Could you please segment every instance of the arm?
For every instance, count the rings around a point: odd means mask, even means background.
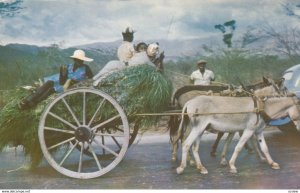
[[[190,77],[190,83],[193,84],[194,84],[194,72],[193,72]]]

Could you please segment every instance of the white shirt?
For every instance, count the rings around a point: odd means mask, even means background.
[[[201,74],[200,70],[197,70],[192,73],[190,77],[190,79],[194,81],[194,85],[210,85],[211,80],[215,79],[214,78],[214,73],[212,71],[205,69],[204,74],[203,72],[203,76],[202,73]]]
[[[125,41],[123,41],[121,45],[119,47],[117,51],[117,53],[118,57],[121,62],[128,62],[133,55],[134,55],[135,51],[133,43]]]

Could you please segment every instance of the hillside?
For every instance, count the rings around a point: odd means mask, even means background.
[[[167,69],[173,70],[188,75],[196,68],[195,63],[199,58],[205,59],[209,62],[208,67],[215,72],[218,80],[228,82],[237,82],[238,77],[248,82],[260,79],[262,75],[268,75],[278,77],[283,70],[290,66],[298,63],[298,56],[294,57],[285,57],[275,52],[278,47],[273,39],[264,38],[250,42],[243,48],[238,46],[242,44],[238,37],[234,42],[235,48],[226,48],[222,40],[222,36],[216,36],[214,37],[193,39],[187,40],[146,40],[145,43],[159,42],[160,46],[160,50],[165,52],[165,65]],[[94,73],[98,72],[108,61],[117,59],[116,51],[122,40],[111,42],[96,42],[92,44],[80,45],[69,48],[63,49],[57,45],[45,46],[42,47],[34,45],[16,44],[9,44],[4,46],[0,46],[0,90],[11,89],[24,84],[31,84],[36,80],[50,74],[57,73],[60,65],[72,62],[69,57],[75,49],[84,49],[87,56],[95,60],[89,64]],[[134,44],[140,43],[140,40],[135,40]]]
[[[68,57],[73,54],[74,50],[78,48],[73,48],[61,49],[54,45],[47,47],[40,47],[32,45],[16,44],[11,44],[4,46],[0,46],[0,89],[11,89],[16,86],[24,84],[31,84],[35,80],[44,76],[58,72],[59,66],[65,64],[72,62],[72,60]],[[97,71],[109,61],[116,58],[116,51],[108,52],[107,50],[97,49],[86,49],[86,55],[94,59],[94,61],[90,63],[90,65],[93,71]]]

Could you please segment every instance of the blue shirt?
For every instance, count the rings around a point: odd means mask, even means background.
[[[78,67],[74,72],[73,69],[74,65],[73,64],[69,64],[67,65],[68,73],[68,79],[71,79],[76,81],[80,81],[86,79],[86,66],[82,66]],[[55,82],[54,83],[54,90],[58,93],[60,93],[64,91],[63,86],[64,85],[60,85],[59,80],[59,73],[55,74],[50,76],[44,77],[44,82],[51,81]]]

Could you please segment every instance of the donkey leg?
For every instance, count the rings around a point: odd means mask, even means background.
[[[171,143],[172,151],[172,161],[176,161],[177,159],[177,153],[179,141],[179,138],[177,141],[176,136],[179,131],[178,130],[179,124],[178,117],[176,116],[170,116],[170,118],[168,122],[169,134]]]
[[[257,144],[258,138],[257,140],[256,134],[254,134],[251,139],[252,139],[251,142],[252,140],[252,144],[257,154],[262,162],[266,162],[266,159],[261,152]]]
[[[251,147],[248,143],[247,141],[244,146],[246,150],[247,150],[249,154],[252,154],[253,153],[253,149]],[[242,137],[243,132],[244,131],[240,131],[238,132],[240,137],[241,135]]]
[[[172,161],[176,161],[177,159],[177,154],[178,146],[178,142],[173,142],[172,145]]]
[[[216,151],[219,143],[224,134],[224,132],[218,132],[216,140],[213,145],[212,148],[210,155],[213,157],[216,157]]]
[[[190,166],[194,166],[195,164],[195,162],[192,155],[192,151],[191,148],[187,156],[187,161],[188,159],[189,163]]]
[[[269,165],[271,165],[272,169],[280,169],[280,167],[278,163],[274,162],[269,153],[269,151],[266,143],[265,140],[263,133],[264,132],[261,132],[257,134],[259,144],[261,148],[261,149],[265,156]]]
[[[233,173],[237,173],[237,170],[235,166],[235,162],[238,156],[244,145],[251,136],[253,135],[254,131],[253,129],[249,130],[251,129],[245,129],[239,141],[236,146],[233,154],[229,162],[230,172]]]
[[[226,156],[228,149],[229,146],[233,138],[235,133],[228,133],[228,135],[225,142],[221,155],[221,159],[220,164],[224,166],[227,165],[227,161],[225,156]]]
[[[194,127],[192,127],[192,130],[186,140],[183,142],[182,147],[182,157],[181,164],[176,170],[178,175],[179,174],[183,173],[184,170],[186,166],[187,156],[188,153],[191,146],[194,142],[200,133],[204,131],[205,127],[198,130],[200,128]]]
[[[194,157],[196,162],[196,166],[198,170],[199,170],[201,174],[207,174],[208,172],[206,168],[202,165],[201,160],[199,154],[199,148],[201,137],[203,135],[200,135],[196,140],[196,141],[193,145],[192,149]]]

